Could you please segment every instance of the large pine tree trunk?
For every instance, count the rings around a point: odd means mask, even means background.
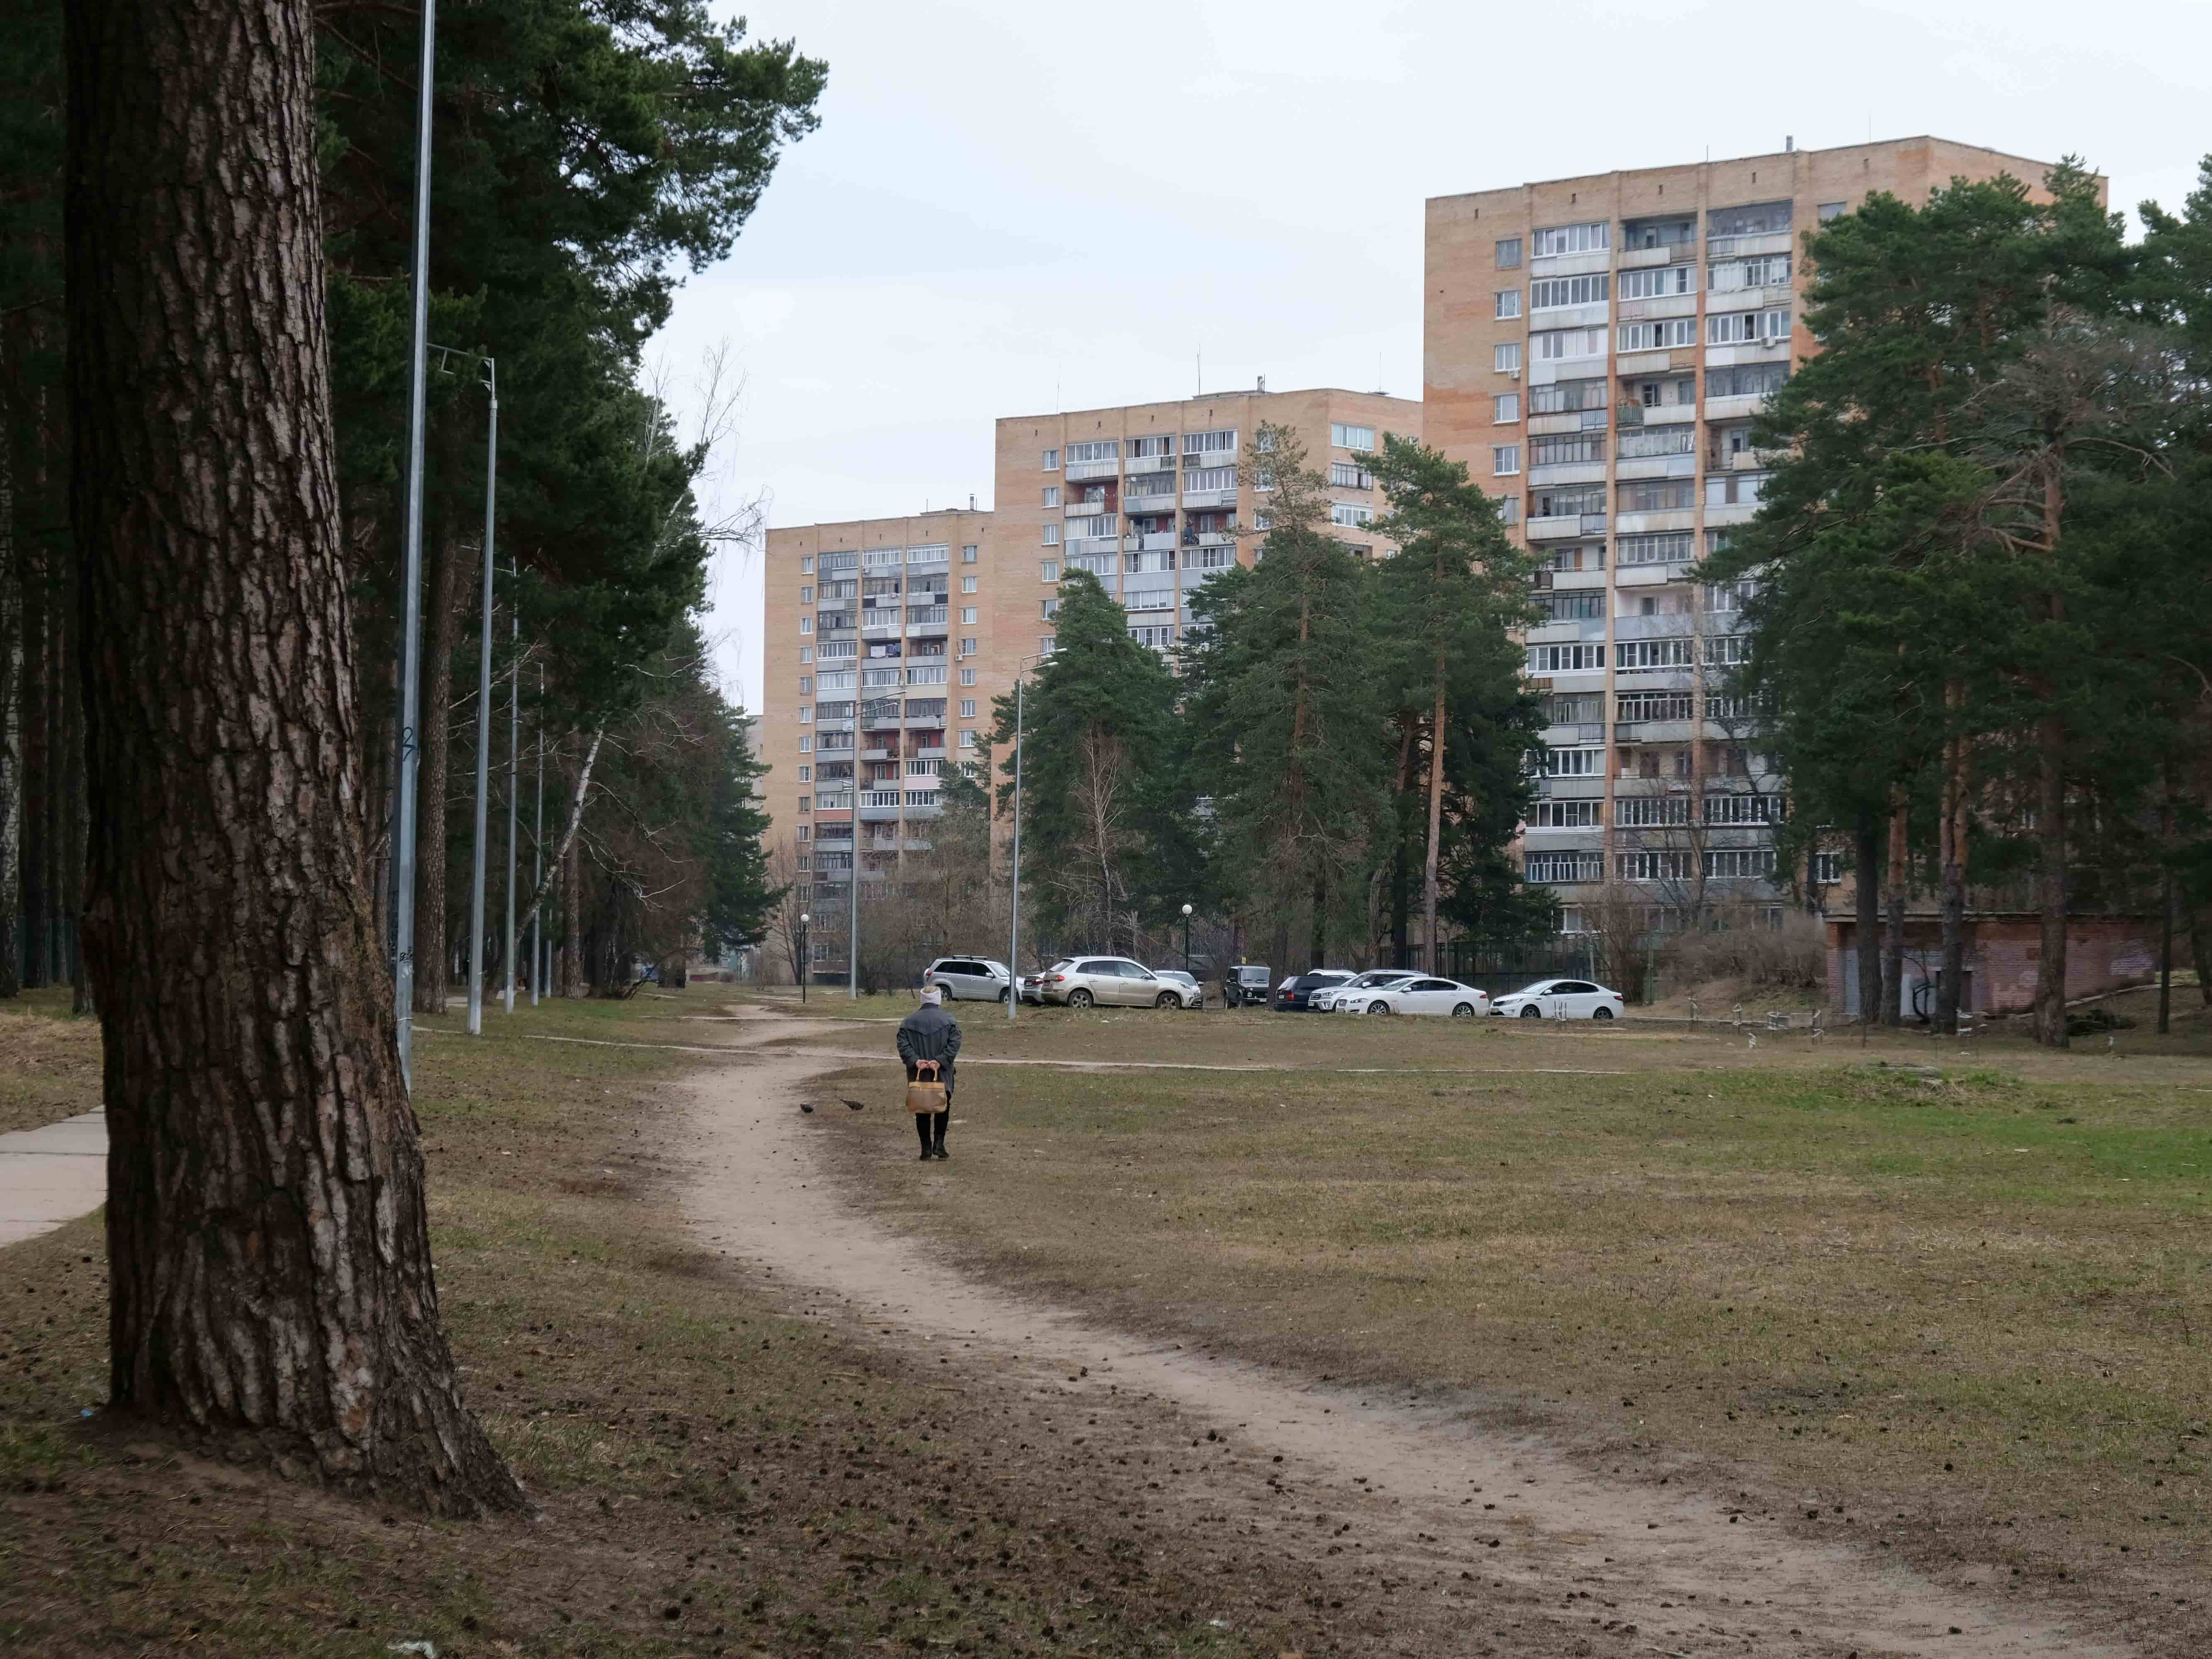
[[[23,666],[20,690],[22,767],[22,784],[20,799],[19,897],[24,988],[40,988],[48,984],[49,798],[52,780],[49,719],[54,686],[50,669],[52,599],[47,571],[52,550],[26,543],[19,558]]]
[[[2033,1024],[2036,1041],[2046,1046],[2063,1048],[2071,1045],[2066,1029],[2068,866],[2068,836],[2064,768],[2065,733],[2063,721],[2047,717],[2038,724],[2038,806],[2039,957],[2033,1005]]]
[[[1860,817],[1856,830],[1856,891],[1857,956],[1856,965],[1861,1024],[1871,1027],[1881,1017],[1882,969],[1880,945],[1881,926],[1881,843],[1878,821],[1870,811]]]
[[[76,0],[67,11],[69,366],[92,815],[87,945],[103,1024],[109,1168],[112,1405],[242,1457],[455,1515],[520,1506],[522,1495],[462,1401],[431,1275],[418,1132],[398,1073],[394,1013],[368,899],[346,574],[338,550],[313,109],[314,24],[309,0]]]
[[[19,994],[18,946],[21,814],[22,777],[20,691],[21,672],[21,589],[15,574],[19,546],[10,501],[0,501],[0,999]],[[0,491],[7,489],[13,476],[12,456],[0,447]]]
[[[1445,665],[1441,653],[1437,660],[1428,770],[1427,835],[1424,870],[1424,913],[1426,971],[1432,975],[1441,973],[1437,933],[1439,850],[1445,740]]]
[[[447,806],[452,747],[453,659],[458,645],[463,585],[470,561],[449,533],[434,538],[434,555],[428,587],[417,830],[414,1011],[418,1013],[443,1014],[451,981],[451,933],[448,924]]]
[[[1940,791],[1941,913],[1942,975],[1934,1006],[1934,1030],[1947,1035],[1956,1033],[1961,1002],[1964,971],[1964,928],[1967,860],[1966,744],[1965,736],[1954,733],[1945,742],[1943,777]],[[1963,684],[1954,682],[1946,686],[1945,701],[1954,721],[1966,700]]]
[[[1886,892],[1887,923],[1883,942],[1881,1024],[1894,1028],[1904,1023],[1903,977],[1905,919],[1909,876],[1909,820],[1905,793],[1901,785],[1893,788],[1891,814],[1888,827]]]

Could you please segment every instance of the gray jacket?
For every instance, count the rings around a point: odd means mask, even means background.
[[[958,1024],[940,1006],[925,1005],[906,1018],[897,1030],[897,1048],[909,1080],[915,1079],[917,1061],[933,1060],[940,1062],[939,1075],[950,1091],[954,1080],[954,1062],[961,1045],[961,1035]]]

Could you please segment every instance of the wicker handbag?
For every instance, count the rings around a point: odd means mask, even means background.
[[[947,1111],[949,1103],[946,1090],[939,1077],[940,1063],[935,1060],[922,1060],[916,1063],[916,1078],[907,1085],[907,1109],[915,1115],[933,1115]]]

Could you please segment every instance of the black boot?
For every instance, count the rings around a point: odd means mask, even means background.
[[[949,1118],[949,1111],[933,1115],[934,1139],[929,1154],[938,1159],[945,1159],[950,1157],[945,1147],[945,1137]]]

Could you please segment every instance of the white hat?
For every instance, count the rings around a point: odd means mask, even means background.
[[[922,991],[921,1000],[924,1006],[941,1005],[942,998],[941,988],[932,985]]]

